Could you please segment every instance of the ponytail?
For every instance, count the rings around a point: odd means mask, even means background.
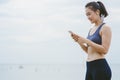
[[[96,2],[98,3],[100,7],[99,11],[100,9],[100,16],[104,15],[102,16],[106,17],[108,16],[108,12],[107,12],[105,7],[102,2],[98,1]]]

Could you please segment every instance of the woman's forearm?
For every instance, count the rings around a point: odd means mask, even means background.
[[[87,44],[95,49],[97,52],[106,54],[107,53],[107,49],[104,49],[106,48],[102,45],[97,44],[87,39],[86,40],[86,44]]]
[[[84,44],[79,43],[79,40],[78,43],[83,50],[84,51],[87,53],[88,51],[88,46]]]
[[[93,47],[96,51],[103,54],[103,53],[106,54],[108,50],[108,49],[105,48],[104,45],[100,45],[93,42],[92,41],[81,36],[75,35],[77,34],[72,33],[72,38],[77,42],[78,42],[82,49],[87,53],[88,51],[88,46],[89,46]],[[85,44],[89,45],[87,46],[83,45]]]

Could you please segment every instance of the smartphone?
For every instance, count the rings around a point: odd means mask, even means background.
[[[73,34],[73,32],[71,31],[67,31],[71,34]]]

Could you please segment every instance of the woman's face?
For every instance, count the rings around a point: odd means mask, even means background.
[[[96,12],[90,9],[91,8],[86,8],[86,15],[88,19],[88,21],[89,19],[91,23],[95,23],[98,19],[99,15],[97,11]]]

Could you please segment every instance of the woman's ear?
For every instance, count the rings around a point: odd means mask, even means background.
[[[96,10],[96,14],[99,15],[100,15],[100,10]]]

